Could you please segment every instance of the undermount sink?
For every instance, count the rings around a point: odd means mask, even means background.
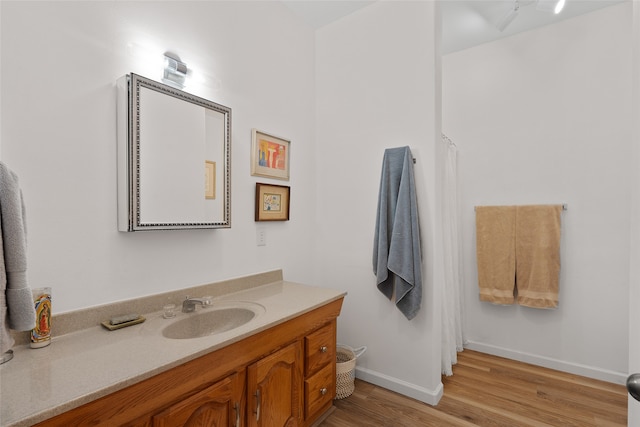
[[[219,305],[214,302],[214,307],[202,309],[194,313],[186,314],[186,317],[176,321],[165,327],[162,331],[162,335],[167,338],[174,339],[187,339],[196,338],[214,335],[229,331],[244,325],[249,322],[264,311],[264,307],[258,304],[250,303],[237,303],[230,305]]]

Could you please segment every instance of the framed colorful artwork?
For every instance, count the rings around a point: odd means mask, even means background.
[[[262,132],[256,129],[252,129],[251,173],[254,176],[260,176],[285,180],[289,181],[290,171],[289,163],[290,161],[290,141],[279,137]]]
[[[216,199],[215,187],[216,181],[215,177],[216,171],[216,162],[206,160],[205,163],[205,199]]]
[[[284,186],[260,183],[256,183],[255,221],[289,221],[290,199],[290,186]]]

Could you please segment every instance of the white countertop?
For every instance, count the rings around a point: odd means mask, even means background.
[[[330,302],[342,298],[346,293],[337,290],[303,285],[285,281],[280,281],[213,298],[212,308],[218,303],[224,305],[234,301],[254,302],[263,306],[266,310],[246,324],[230,331],[211,336],[191,339],[169,339],[162,336],[161,332],[164,327],[189,315],[179,312],[174,319],[163,319],[161,311],[144,314],[147,320],[143,323],[113,331],[98,325],[76,332],[52,338],[51,346],[33,350],[27,345],[14,347],[14,359],[0,366],[0,425],[4,427],[15,426],[28,426],[84,404],[257,333]],[[196,311],[208,309],[197,307]]]

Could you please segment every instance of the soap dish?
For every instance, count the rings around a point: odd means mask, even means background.
[[[111,321],[105,321],[101,323],[104,327],[111,331],[138,324],[143,322],[147,319],[143,316],[139,316],[138,318],[128,321],[120,323],[114,325],[109,322]]]

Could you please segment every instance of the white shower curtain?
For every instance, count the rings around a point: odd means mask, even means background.
[[[442,316],[442,373],[449,376],[453,374],[451,366],[457,363],[457,352],[463,350],[462,311],[461,291],[462,287],[462,267],[461,246],[459,228],[457,176],[457,149],[455,145],[444,133],[442,139],[444,145],[442,161],[444,165],[443,194],[442,214],[444,227],[443,232],[444,277]]]

